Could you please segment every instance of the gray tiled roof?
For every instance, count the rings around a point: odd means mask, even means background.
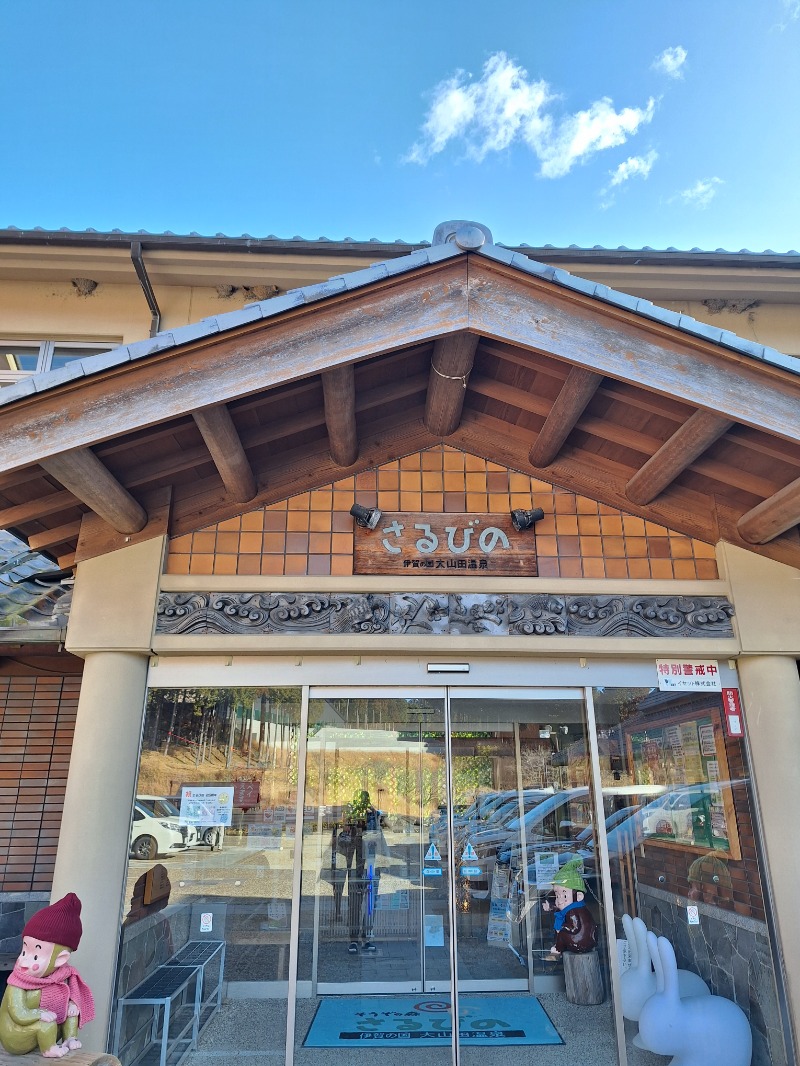
[[[408,241],[400,238],[389,240],[373,237],[362,239],[347,237],[342,238],[293,236],[284,238],[273,234],[258,237],[248,233],[238,234],[201,234],[194,230],[187,234],[177,234],[172,231],[150,231],[143,229],[136,231],[127,231],[117,228],[103,231],[90,227],[80,230],[64,227],[52,230],[39,226],[28,228],[9,225],[0,229],[0,240],[15,241],[29,237],[43,239],[50,236],[79,241],[89,238],[113,238],[132,240],[144,238],[206,241],[263,242],[294,245],[298,244],[359,245],[396,245],[402,247],[421,248],[431,245],[428,240]],[[616,247],[599,245],[587,246],[572,244],[565,246],[549,244],[535,245],[525,242],[513,245],[500,242],[497,246],[515,249],[538,249],[543,251],[584,253],[589,252],[611,253],[616,252],[632,252],[697,255],[793,257],[800,258],[800,252],[793,249],[782,252],[766,249],[757,252],[747,249],[702,249],[698,247],[679,249],[673,246],[661,250],[648,246],[633,248],[622,245]]]
[[[30,549],[10,533],[0,530],[0,630],[26,628],[58,629],[65,627],[71,599],[71,589],[57,580],[43,580],[42,575],[46,573],[54,574],[54,564],[42,555]]]
[[[0,390],[0,406],[5,406],[33,393],[47,391],[67,382],[211,335],[233,329],[261,319],[268,319],[294,307],[324,299],[336,293],[357,289],[387,277],[401,274],[425,265],[467,254],[454,243],[444,243],[417,249],[406,255],[394,258],[259,302],[159,334],[153,337],[70,363],[65,367],[26,379]],[[577,276],[555,266],[538,262],[521,253],[493,244],[484,244],[479,250],[470,252],[513,266],[523,272],[670,326],[750,357],[800,374],[800,359],[786,355],[774,349],[740,337],[729,331],[710,326],[685,315]]]

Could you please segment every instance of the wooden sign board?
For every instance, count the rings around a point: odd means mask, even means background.
[[[233,806],[247,810],[258,805],[260,798],[260,782],[253,780],[249,780],[240,779],[234,781],[233,786],[234,793]]]
[[[165,866],[158,864],[148,870],[146,875],[143,900],[144,904],[148,906],[163,899],[168,899],[171,891],[171,885]]]
[[[535,536],[532,530],[520,532],[514,529],[509,515],[483,515],[471,513],[436,514],[392,513],[383,515],[376,529],[370,530],[356,526],[354,550],[354,574],[398,574],[436,576],[537,576]]]

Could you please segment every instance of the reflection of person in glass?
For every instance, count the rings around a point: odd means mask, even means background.
[[[360,939],[363,943],[363,951],[367,954],[374,954],[376,950],[374,943],[374,912],[377,899],[379,871],[376,866],[377,847],[382,823],[381,814],[372,804],[367,790],[356,791],[352,801],[344,809],[341,829],[334,829],[335,848],[344,863],[341,879],[333,885],[337,917],[340,909],[346,877],[348,886],[349,953],[358,954]]]

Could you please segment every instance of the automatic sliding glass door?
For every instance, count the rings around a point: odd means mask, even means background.
[[[449,986],[451,876],[444,852],[431,837],[431,826],[448,824],[448,801],[444,690],[418,692],[311,690],[307,744],[305,813],[302,852],[301,967],[298,980],[310,980],[314,994],[437,992]]]
[[[412,1046],[416,1058],[468,1066],[489,1047],[508,1046],[524,1062],[552,1061],[542,1049],[581,1038],[588,1003],[592,1003],[598,1063],[616,1063],[599,861],[596,846],[593,778],[584,689],[439,688],[309,689],[303,829],[301,842],[295,1066],[317,1066],[317,1049],[345,1047],[394,1055],[402,1066]],[[570,967],[596,998],[580,1003],[565,996],[565,955],[553,951],[560,928],[551,898],[567,863],[571,872],[567,886],[582,884],[580,922],[592,935],[593,958]]]
[[[581,835],[591,831],[592,810],[583,690],[483,689],[451,689],[449,695],[451,734],[458,985],[462,991],[547,991],[564,987],[559,961],[550,954],[552,918],[542,908],[556,863],[566,861],[578,853]]]

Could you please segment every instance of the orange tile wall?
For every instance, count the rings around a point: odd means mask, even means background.
[[[467,512],[506,514],[513,508],[543,507],[546,517],[535,526],[540,577],[713,579],[718,576],[713,547],[573,493],[556,489],[547,483],[444,445],[400,459],[320,489],[171,540],[166,573],[205,575],[351,575],[353,571],[353,520],[348,511],[354,501],[379,508],[384,512]]]

